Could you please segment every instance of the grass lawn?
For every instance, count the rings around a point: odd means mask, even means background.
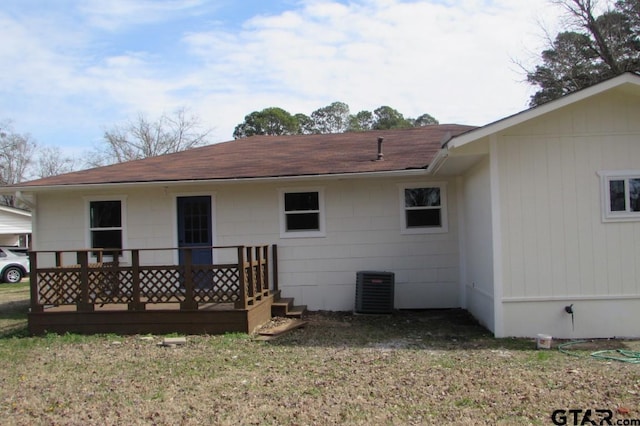
[[[640,365],[594,359],[589,353],[600,348],[640,349],[638,341],[596,341],[571,347],[576,356],[569,356],[556,350],[536,350],[533,339],[495,339],[462,311],[400,312],[392,316],[358,316],[342,313],[310,313],[307,326],[268,342],[258,342],[248,335],[188,336],[186,346],[159,347],[162,336],[71,335],[26,336],[27,284],[0,285],[0,356],[4,363],[0,375],[0,416],[3,424],[34,425],[211,425],[307,425],[354,424],[369,425],[552,424],[553,410],[592,410],[591,419],[598,425],[601,419],[596,409],[612,410],[612,422],[640,419]],[[567,424],[581,423],[587,411],[567,413]]]

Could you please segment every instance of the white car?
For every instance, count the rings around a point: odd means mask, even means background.
[[[17,283],[21,281],[23,277],[29,274],[29,262],[28,249],[16,247],[0,247],[0,281],[8,283]]]

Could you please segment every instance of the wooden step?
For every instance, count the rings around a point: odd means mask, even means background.
[[[286,317],[291,318],[295,318],[302,319],[306,311],[307,307],[306,305],[295,305],[297,306],[292,306],[288,311],[286,315]]]
[[[292,298],[282,298],[273,301],[271,308],[271,312],[272,316],[286,317],[288,312],[291,307],[293,307],[293,303],[294,299]]]
[[[271,313],[272,317],[281,317],[296,318],[301,319],[306,311],[306,305],[294,305],[294,298],[284,298],[278,297],[274,299],[271,308]]]

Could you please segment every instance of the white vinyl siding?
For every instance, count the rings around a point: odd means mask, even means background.
[[[124,248],[144,248],[173,247],[176,243],[175,197],[191,194],[215,193],[214,218],[215,246],[277,244],[279,287],[285,296],[295,298],[296,304],[305,304],[312,310],[350,311],[354,308],[356,272],[365,270],[395,272],[395,300],[397,309],[459,308],[459,255],[457,223],[450,220],[448,233],[404,235],[399,232],[400,213],[397,188],[405,181],[399,178],[325,180],[322,185],[289,184],[286,188],[277,183],[261,183],[209,185],[204,192],[201,185],[185,185],[165,190],[161,185],[141,188],[128,188],[123,212]],[[38,195],[38,213],[34,235],[38,236],[34,250],[72,250],[88,246],[88,199],[112,200],[121,198],[105,191],[92,193],[87,190],[82,193],[71,191],[55,191]],[[280,190],[288,192],[320,191],[323,195],[320,208],[325,238],[281,238],[281,216],[284,212]],[[146,253],[145,261],[155,265],[172,264],[175,260],[162,251]],[[455,181],[447,181],[448,214],[455,218],[457,213]],[[420,181],[421,185],[432,186],[428,181]]]
[[[611,311],[608,300],[640,297],[640,273],[636,266],[640,253],[640,221],[603,222],[603,207],[609,202],[603,199],[602,179],[598,172],[605,170],[623,171],[636,170],[640,156],[640,123],[635,117],[640,116],[640,103],[634,98],[611,92],[591,101],[569,106],[553,115],[534,120],[497,136],[502,237],[502,294],[498,295],[504,304],[504,335],[533,335],[540,332],[573,337],[614,335]],[[577,300],[574,308],[580,312],[591,312],[581,300],[590,300],[589,306],[601,306],[598,316],[582,316],[573,331],[569,316],[562,309]],[[532,316],[524,312],[540,312]]]

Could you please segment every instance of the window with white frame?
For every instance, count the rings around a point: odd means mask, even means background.
[[[640,220],[640,170],[638,171],[610,172],[601,172],[603,200],[603,221],[623,221]]]
[[[111,199],[113,200],[89,200],[89,243],[91,248],[118,249],[123,249],[123,200]]]
[[[403,233],[428,233],[447,232],[446,187],[445,183],[430,183],[428,184],[418,184],[402,185],[400,189],[401,213],[401,228]]]
[[[323,191],[318,189],[306,190],[281,190],[280,202],[281,206],[281,237],[313,237],[324,236],[324,206]]]

